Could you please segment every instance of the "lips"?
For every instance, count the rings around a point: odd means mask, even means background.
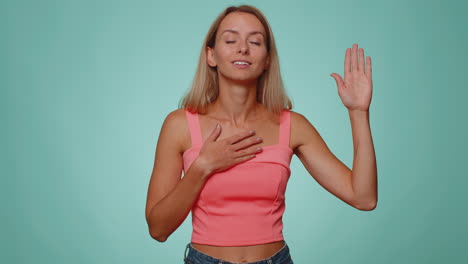
[[[244,60],[235,60],[231,62],[236,65],[247,65],[245,64],[250,65],[252,64],[250,61]]]

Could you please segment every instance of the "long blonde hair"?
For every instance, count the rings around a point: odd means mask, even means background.
[[[217,99],[219,91],[217,71],[215,67],[211,67],[207,64],[206,59],[207,47],[215,47],[216,34],[222,20],[231,12],[243,12],[252,14],[256,16],[265,28],[267,41],[266,39],[267,51],[270,58],[269,68],[264,71],[258,79],[257,88],[257,101],[265,106],[270,112],[279,113],[284,109],[292,110],[292,103],[286,93],[281,76],[278,55],[272,31],[266,18],[261,11],[254,7],[249,5],[241,5],[239,6],[231,6],[225,9],[216,19],[212,24],[204,40],[199,59],[197,70],[190,89],[186,93],[179,103],[179,107],[183,107],[192,112],[205,113],[208,105]]]

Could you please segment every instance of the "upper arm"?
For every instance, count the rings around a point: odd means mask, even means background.
[[[156,147],[155,158],[147,195],[146,212],[146,218],[148,219],[149,214],[154,205],[166,196],[177,184],[180,180],[183,167],[183,162],[182,157],[184,142],[183,140],[188,132],[185,115],[183,109],[178,109],[168,114],[168,115],[164,121],[161,129]]]
[[[296,146],[294,152],[303,164],[312,177],[323,187],[328,191],[345,202],[354,207],[352,183],[351,178],[351,170],[336,157],[330,150],[316,129],[303,115],[291,111],[291,132]]]

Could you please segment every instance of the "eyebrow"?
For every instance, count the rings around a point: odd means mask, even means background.
[[[239,32],[235,30],[229,29],[227,29],[223,31],[222,30],[221,35],[227,32],[236,33],[234,34],[239,34]],[[249,32],[248,35],[260,34],[263,36],[264,40],[265,38],[264,34],[260,31],[251,31],[253,32]]]

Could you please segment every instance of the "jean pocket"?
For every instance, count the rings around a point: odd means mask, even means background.
[[[192,261],[187,258],[184,259],[184,264],[194,264]]]
[[[277,264],[294,264],[294,262],[292,260],[291,256],[288,256],[287,259]]]

